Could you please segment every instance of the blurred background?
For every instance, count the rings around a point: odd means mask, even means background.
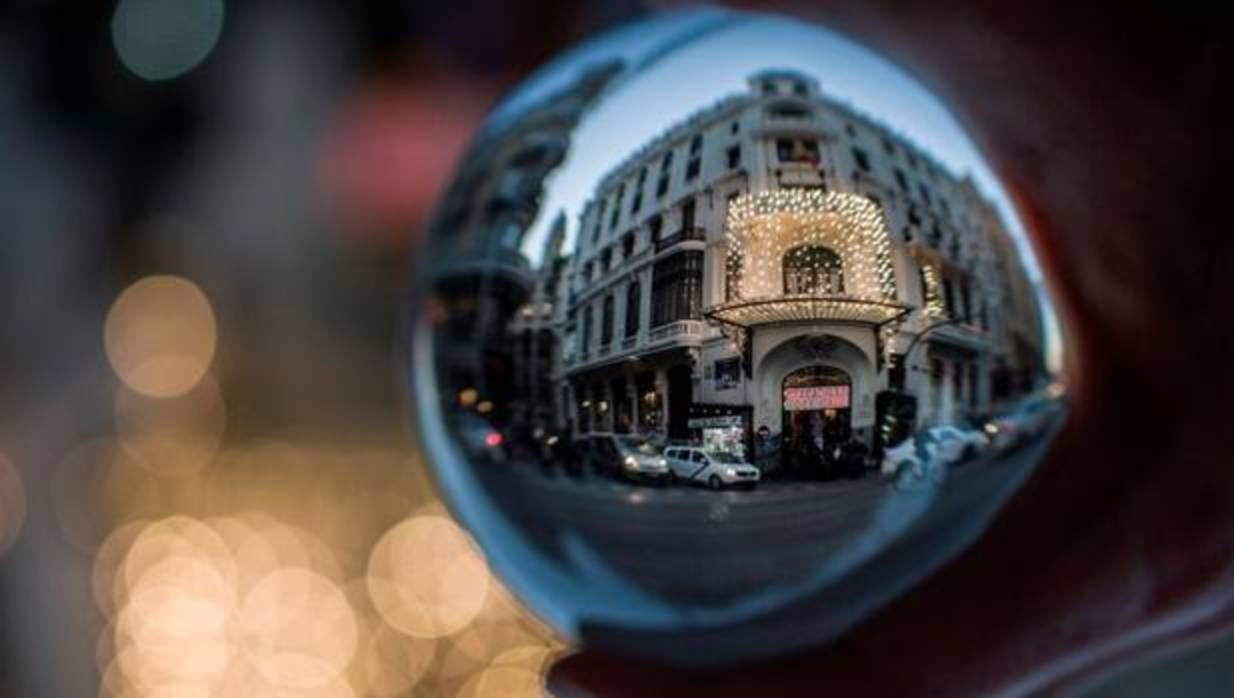
[[[406,431],[398,348],[410,246],[471,133],[502,92],[564,45],[645,8],[636,3],[477,3],[126,0],[96,3],[8,2],[0,13],[0,206],[5,221],[0,270],[0,696],[538,696],[542,669],[562,645],[510,600],[466,535],[449,521]]]
[[[616,23],[663,7],[631,0],[466,3],[176,0],[80,3],[15,0],[0,9],[0,572],[0,698],[55,696],[538,696],[544,670],[566,647],[506,594],[467,535],[451,522],[407,433],[399,336],[410,249],[472,131],[501,95],[558,50]],[[1176,665],[1102,695],[1143,695],[1158,680],[1197,675]],[[1203,654],[1210,681],[1230,681],[1221,662]]]

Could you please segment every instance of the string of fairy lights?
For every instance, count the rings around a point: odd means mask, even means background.
[[[940,283],[938,272],[932,263],[921,261],[920,266],[924,288],[924,295],[923,312],[927,321],[931,321],[944,318],[947,314]]]
[[[891,341],[906,307],[897,302],[891,240],[879,207],[861,195],[800,188],[787,188],[739,195],[728,209],[726,279],[729,289],[728,300],[709,313],[738,349],[744,348],[746,326],[778,321],[838,320],[871,322],[883,326],[884,352],[890,352]]]
[[[740,300],[775,297],[782,294],[781,271],[785,256],[789,251],[823,247],[835,253],[844,271],[844,293],[836,294],[872,300],[895,300],[895,286],[891,241],[879,209],[873,202],[856,194],[797,188],[787,188],[740,195],[731,203],[728,214],[728,256],[738,259],[728,265],[733,298]],[[824,255],[801,255],[796,258],[811,265],[805,269],[816,278],[825,278],[836,263],[834,258]]]

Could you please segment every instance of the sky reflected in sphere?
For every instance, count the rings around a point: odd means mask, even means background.
[[[704,666],[774,654],[834,638],[924,578],[974,540],[1039,460],[1065,414],[1062,337],[1025,230],[999,181],[947,109],[905,71],[837,34],[787,19],[706,10],[670,14],[599,37],[542,69],[500,106],[477,136],[437,211],[421,255],[410,359],[419,428],[450,504],[514,591],[556,628],[586,644],[685,665]]]

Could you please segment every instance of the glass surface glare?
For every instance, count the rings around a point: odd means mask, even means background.
[[[552,62],[507,98],[478,134],[440,205],[421,251],[411,335],[411,388],[421,435],[448,500],[511,586],[539,614],[571,638],[612,651],[698,667],[775,654],[834,638],[932,572],[976,538],[1035,465],[1064,416],[1061,337],[1023,228],[996,177],[945,107],[900,68],[828,30],[781,18],[707,10],[669,14],[606,34]]]

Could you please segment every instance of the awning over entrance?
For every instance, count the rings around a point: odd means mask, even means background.
[[[705,313],[706,317],[725,324],[748,328],[766,324],[794,322],[841,321],[880,324],[896,319],[910,311],[910,306],[891,301],[864,299],[842,296],[824,296],[809,294],[785,295],[760,299],[745,299],[714,306]]]

